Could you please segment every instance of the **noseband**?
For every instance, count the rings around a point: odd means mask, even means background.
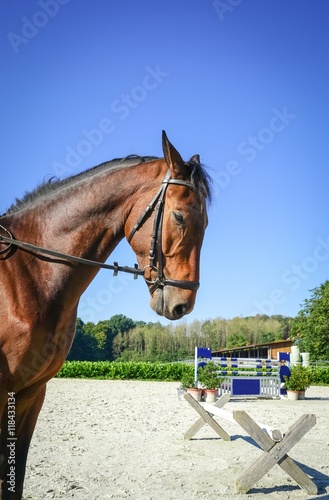
[[[162,288],[167,285],[189,290],[194,291],[198,290],[199,286],[199,281],[174,280],[165,278],[164,273],[162,242],[162,237],[163,217],[166,191],[169,184],[184,186],[195,192],[195,189],[192,183],[184,180],[170,178],[171,172],[169,169],[160,188],[150,203],[146,208],[136,223],[126,240],[130,243],[134,235],[141,227],[150,214],[155,211],[149,256],[149,264],[144,267],[143,271],[148,268],[158,273],[155,280],[151,280],[144,278],[146,282],[150,285],[149,289],[151,294],[158,288]],[[156,254],[157,253],[157,268],[154,264]],[[156,253],[155,248],[158,248]]]

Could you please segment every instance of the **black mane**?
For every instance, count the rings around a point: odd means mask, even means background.
[[[24,194],[22,198],[16,198],[14,202],[3,216],[6,215],[17,212],[40,197],[46,195],[72,183],[80,179],[94,175],[99,170],[104,170],[108,168],[112,169],[117,168],[122,168],[158,159],[158,157],[148,156],[143,157],[136,155],[132,155],[122,158],[116,158],[107,162],[105,162],[79,173],[63,179],[57,179],[53,176],[50,180],[42,182],[31,191]]]
[[[72,176],[62,179],[57,179],[53,176],[51,179],[40,184],[30,192],[26,192],[21,199],[16,198],[14,202],[3,216],[17,212],[29,204],[41,197],[46,195],[85,177],[93,176],[97,171],[105,169],[112,169],[123,168],[160,159],[159,157],[151,156],[145,156],[131,155],[123,158],[116,158],[110,161],[102,163],[98,165]],[[188,162],[185,163],[192,168],[191,178],[191,182],[194,186],[199,196],[207,200],[211,200],[211,179],[200,163],[194,157]]]

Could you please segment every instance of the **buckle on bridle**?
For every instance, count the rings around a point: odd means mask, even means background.
[[[155,266],[151,264],[148,264],[142,268],[142,270],[144,274],[144,279],[147,283],[151,285],[156,283],[159,278],[159,269]],[[153,271],[157,272],[157,276],[155,279],[155,280],[145,278],[145,270],[148,268],[150,268],[150,272]]]
[[[2,254],[8,252],[12,247],[12,243],[7,239],[13,239],[13,237],[9,230],[4,227],[1,224],[0,226],[0,230],[4,231],[8,236],[9,237],[2,237],[4,236],[0,234],[0,243],[6,244],[7,245],[5,249],[0,250],[0,254]]]

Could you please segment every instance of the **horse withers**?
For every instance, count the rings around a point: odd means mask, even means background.
[[[28,451],[35,425],[44,400],[47,382],[57,374],[66,359],[74,337],[79,299],[102,266],[143,276],[151,295],[151,307],[160,315],[172,320],[178,319],[192,311],[199,283],[199,269],[200,253],[207,221],[206,203],[210,196],[210,183],[197,154],[185,163],[164,132],[162,138],[164,158],[134,156],[110,161],[66,179],[43,184],[14,203],[0,219],[0,268],[1,276],[0,299],[0,407],[1,425],[0,448],[0,479],[2,500],[21,500]],[[137,256],[138,266],[131,268],[107,265],[105,261],[116,246],[125,236]]]

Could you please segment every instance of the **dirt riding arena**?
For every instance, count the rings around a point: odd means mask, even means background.
[[[318,422],[288,453],[318,486],[319,496],[311,497],[276,465],[246,494],[235,494],[235,479],[262,454],[261,449],[255,446],[245,431],[234,423],[222,421],[223,428],[232,436],[232,441],[226,442],[219,438],[209,426],[204,426],[192,441],[184,441],[183,435],[198,416],[186,400],[179,400],[177,394],[178,383],[54,379],[49,383],[45,403],[41,412],[30,450],[25,486],[24,500],[65,499],[73,498],[77,500],[136,499],[188,500],[291,499],[329,498],[329,387],[310,387],[304,401],[272,400],[231,400],[224,408],[244,410],[253,418],[285,432],[304,413],[315,413]]]

